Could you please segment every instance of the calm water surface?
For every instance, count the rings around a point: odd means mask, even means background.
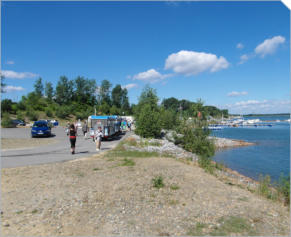
[[[234,148],[216,152],[215,156],[212,158],[216,161],[224,163],[228,167],[254,179],[258,180],[259,174],[270,175],[273,181],[278,180],[280,174],[289,175],[290,173],[290,123],[283,121],[289,118],[288,116],[266,116],[264,117],[259,117],[243,118],[246,119],[254,119],[258,118],[264,121],[275,120],[279,120],[283,122],[272,122],[273,127],[251,127],[225,128],[222,130],[212,132],[212,135],[219,137],[238,139],[256,143],[257,145],[237,148]]]

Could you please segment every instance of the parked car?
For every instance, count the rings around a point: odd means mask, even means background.
[[[19,125],[17,126],[25,126],[26,124],[24,121],[20,120],[12,120],[12,121],[15,126]]]
[[[58,126],[59,124],[58,120],[51,120],[51,122],[54,126]]]
[[[50,137],[51,135],[51,128],[48,123],[48,122],[44,120],[40,120],[35,122],[34,123],[31,130],[31,137],[36,137],[43,136]]]

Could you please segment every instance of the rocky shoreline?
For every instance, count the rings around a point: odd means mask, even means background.
[[[190,160],[193,162],[198,162],[198,155],[184,150],[184,149],[176,145],[172,142],[173,140],[171,135],[169,136],[165,135],[162,139],[146,139],[146,145],[140,146],[133,146],[126,144],[123,146],[128,150],[136,151],[155,152],[159,154],[169,155],[178,159],[185,159]],[[231,179],[233,183],[240,185],[246,186],[249,188],[254,189],[258,186],[259,182],[251,178],[243,175],[236,171],[229,168],[224,167],[222,170],[218,170],[218,175],[222,178],[226,178]],[[214,143],[217,150],[246,146],[255,145],[255,143],[246,142],[246,141],[215,137],[210,137],[208,138],[214,140]],[[141,137],[135,134],[134,134],[129,137],[135,140],[139,144],[145,143]],[[214,165],[216,163],[213,161]]]

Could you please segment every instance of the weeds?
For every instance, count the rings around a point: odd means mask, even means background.
[[[38,212],[38,211],[39,210],[35,209],[30,213],[34,214]]]
[[[207,227],[207,225],[203,223],[197,222],[199,223],[196,223],[195,227],[190,229],[187,233],[186,235],[191,236],[201,236],[203,233],[203,229]]]
[[[122,157],[134,157],[139,158],[156,157],[160,155],[156,152],[148,152],[144,151],[144,152],[139,151],[123,150],[113,150],[109,152],[108,155],[109,158]]]
[[[226,169],[226,165],[222,163],[215,162],[215,167],[217,170],[224,171]]]
[[[257,190],[258,194],[265,197],[269,199],[276,200],[278,196],[277,196],[275,191],[272,187],[271,189],[271,179],[269,175],[263,176],[264,175],[260,175],[259,178],[259,185]]]
[[[278,187],[277,188],[279,195],[282,195],[284,199],[284,204],[289,206],[290,204],[290,176],[286,177],[285,177],[281,174],[280,178],[279,179]]]
[[[207,172],[211,174],[214,174],[214,166],[211,161],[211,158],[209,157],[204,156],[200,156],[198,160],[198,162],[199,166],[205,170]]]
[[[153,187],[157,188],[161,188],[165,186],[163,181],[163,177],[162,176],[158,176],[152,179],[153,185]]]
[[[178,185],[174,184],[169,187],[173,190],[178,190],[180,187]]]
[[[120,165],[123,166],[134,166],[135,164],[135,162],[134,161],[130,159],[124,158],[122,161],[124,162]]]
[[[251,235],[255,235],[255,232],[253,228],[248,222],[248,221],[241,217],[235,216],[230,216],[226,218],[222,218],[219,220],[220,226],[215,227],[214,230],[208,235],[221,236],[226,236],[234,233],[241,234]]]
[[[94,171],[102,170],[100,168],[93,168],[93,172]]]
[[[237,199],[240,201],[248,201],[248,198],[246,197],[241,197]]]
[[[169,205],[176,205],[180,202],[177,200],[170,200],[169,203]]]

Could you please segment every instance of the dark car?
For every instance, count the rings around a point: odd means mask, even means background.
[[[41,120],[39,121],[34,122],[34,123],[31,130],[31,136],[34,137],[39,137],[43,136],[50,137],[51,135],[51,128],[48,123],[49,122]]]
[[[25,126],[26,124],[24,121],[20,120],[12,120],[12,121],[15,126],[19,125],[17,126]]]

